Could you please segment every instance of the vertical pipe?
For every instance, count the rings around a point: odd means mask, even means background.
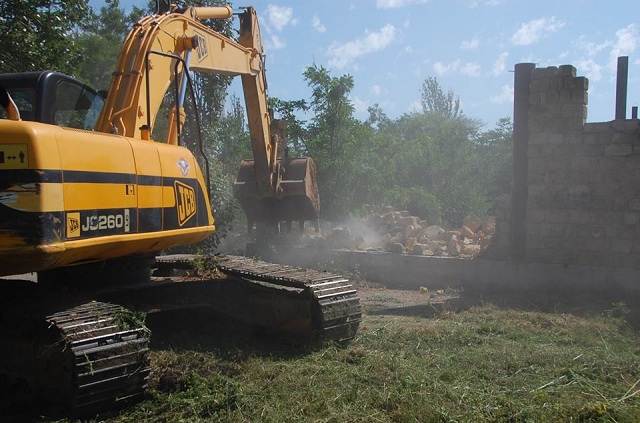
[[[616,102],[615,119],[626,119],[627,86],[628,74],[628,56],[618,57],[617,66],[616,96]]]
[[[530,84],[535,64],[531,63],[520,63],[515,65],[514,80],[514,107],[513,140],[512,180],[511,203],[511,260],[515,261],[524,260],[526,253],[526,208],[528,192],[528,160],[527,153],[528,149],[529,133],[528,117],[529,113]]]

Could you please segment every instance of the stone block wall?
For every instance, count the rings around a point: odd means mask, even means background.
[[[640,268],[640,120],[617,120],[599,123],[587,123],[588,81],[585,77],[578,77],[573,65],[533,69],[530,83],[528,119],[529,133],[527,156],[528,160],[526,212],[526,261],[531,262],[588,265],[593,266]]]

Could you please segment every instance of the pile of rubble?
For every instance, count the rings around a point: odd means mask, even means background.
[[[342,248],[372,251],[383,251],[398,254],[405,254],[435,256],[473,257],[485,249],[489,244],[492,236],[495,232],[495,218],[489,218],[481,219],[475,216],[469,216],[464,219],[463,226],[457,230],[448,231],[437,225],[431,225],[406,211],[397,211],[392,207],[384,207],[376,212],[372,212],[364,218],[345,226],[334,228],[329,235],[320,242],[326,243],[329,248]]]

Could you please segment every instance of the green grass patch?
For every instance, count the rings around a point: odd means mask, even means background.
[[[366,315],[356,339],[345,348],[331,347],[310,351],[289,349],[249,337],[238,338],[231,322],[223,322],[225,329],[212,331],[210,337],[203,336],[201,328],[181,334],[182,343],[177,340],[152,352],[153,377],[150,398],[118,413],[97,416],[95,421],[110,422],[434,422],[640,422],[640,336],[624,320],[624,316],[613,313],[585,316],[513,310],[483,304],[460,312],[445,311],[433,317]]]

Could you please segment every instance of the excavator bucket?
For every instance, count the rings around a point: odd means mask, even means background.
[[[284,221],[290,223],[294,221],[301,222],[309,220],[316,223],[319,215],[319,196],[316,178],[316,167],[314,162],[310,157],[305,158],[291,158],[279,159],[277,162],[282,171],[282,178],[276,193],[272,195],[264,195],[258,192],[253,160],[243,160],[236,180],[234,184],[234,194],[241,204],[250,227],[254,224],[270,226]]]

